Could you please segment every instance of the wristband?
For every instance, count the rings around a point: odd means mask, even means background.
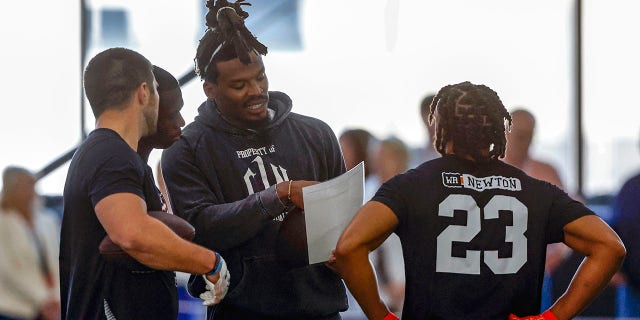
[[[530,316],[519,317],[513,314],[509,314],[509,320],[558,320],[556,316],[549,310],[547,310],[541,314]]]
[[[207,271],[206,275],[210,275],[212,276],[217,274],[221,270],[222,266],[222,259],[219,253],[215,251],[216,263],[212,269],[208,273]]]
[[[399,320],[399,319],[396,315],[391,312],[390,312],[382,319],[385,320]]]
[[[558,320],[556,316],[549,310],[546,310],[545,312],[541,314],[543,319],[548,320]]]

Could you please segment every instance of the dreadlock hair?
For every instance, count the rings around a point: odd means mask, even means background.
[[[240,7],[244,5],[252,5],[244,0],[236,0],[233,4],[226,0],[217,0],[214,5],[214,0],[207,0],[206,5],[209,10],[206,16],[206,23],[207,29],[204,34],[199,43],[195,59],[195,70],[202,80],[216,82],[218,75],[218,71],[216,67],[216,62],[232,60],[238,57],[242,63],[249,64],[251,61],[250,53],[254,52],[261,55],[267,55],[267,47],[260,43],[247,28],[244,23],[249,14]]]
[[[132,50],[124,48],[111,48],[99,53],[90,60],[84,72],[84,87],[85,93],[90,104],[94,115],[97,119],[107,108],[124,108],[123,104],[128,100],[139,85],[146,81],[151,93],[155,93],[155,87],[153,83],[154,77],[152,71],[152,64],[142,55]]]
[[[430,106],[429,117],[429,123],[432,124],[437,117],[435,148],[442,156],[449,141],[453,142],[453,152],[458,155],[469,156],[477,162],[486,162],[493,159],[504,157],[506,146],[505,132],[511,127],[512,119],[496,92],[484,85],[476,85],[467,81],[453,85],[444,86],[435,96]]]

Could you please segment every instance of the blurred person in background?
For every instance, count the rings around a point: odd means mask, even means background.
[[[640,233],[640,174],[636,174],[625,182],[614,200],[612,226],[617,232],[627,248],[627,256],[623,264],[621,271],[626,281],[627,286],[624,297],[618,296],[618,299],[622,299],[623,309],[622,313],[616,316],[629,317],[640,317],[640,239],[636,238]]]
[[[375,150],[373,158],[374,160],[374,166],[377,168],[376,173],[381,184],[387,181],[396,175],[404,172],[408,169],[409,151],[405,143],[397,137],[392,137],[381,141]]]
[[[0,196],[0,319],[37,319],[50,320],[59,319],[60,315],[59,281],[58,266],[59,220],[52,213],[48,213],[40,206],[35,188],[36,182],[35,176],[25,169],[17,167],[7,167],[3,173],[2,180],[3,184]]]
[[[507,142],[505,156],[503,161],[516,167],[522,170],[528,175],[532,177],[552,184],[562,189],[564,189],[560,176],[554,166],[546,162],[536,159],[531,156],[531,147],[535,132],[535,128],[536,120],[532,113],[522,108],[518,108],[511,111],[512,123],[511,130],[506,135]],[[547,249],[547,257],[545,261],[545,277],[544,282],[542,308],[546,309],[551,305],[553,293],[551,279],[552,275],[565,259],[571,254],[571,250],[564,243],[555,243],[549,245]]]
[[[370,145],[374,142],[375,138],[370,132],[364,129],[346,129],[339,137],[339,141],[345,163],[346,169],[349,170],[351,169],[361,162],[364,162],[365,170],[365,179],[371,175],[374,171],[370,160]]]
[[[370,200],[375,194],[380,186],[385,182],[397,174],[405,172],[408,168],[409,158],[409,149],[403,141],[395,137],[391,137],[371,145],[370,150],[371,167],[375,168],[375,173],[370,175],[368,183],[365,186],[365,201]]]
[[[513,110],[511,114],[513,121],[511,131],[506,135],[507,141],[507,147],[503,161],[520,169],[532,177],[548,182],[560,188],[564,188],[560,176],[554,166],[550,164],[532,157],[530,151],[535,132],[536,121],[532,113],[524,109],[519,108]]]
[[[375,269],[378,282],[383,299],[391,311],[397,314],[402,314],[402,304],[404,300],[405,280],[401,241],[396,234],[391,234],[378,248],[371,253],[371,257],[372,263]],[[380,186],[395,176],[404,172],[408,169],[409,157],[409,151],[405,143],[401,140],[394,137],[381,140],[373,154],[374,165],[377,169],[377,186],[366,200],[370,200]]]
[[[364,129],[348,129],[343,132],[339,138],[340,145],[347,170],[351,169],[361,162],[364,162],[365,174],[365,199],[370,198],[379,186],[378,178],[376,174],[375,162],[372,157],[373,150],[377,148],[378,140],[368,131]]]
[[[435,95],[433,94],[427,94],[421,101],[419,109],[420,116],[422,120],[423,126],[426,132],[426,141],[424,146],[419,148],[415,148],[410,151],[409,168],[414,168],[427,161],[440,157],[434,146],[435,132],[435,124],[433,124],[428,121],[429,107]]]

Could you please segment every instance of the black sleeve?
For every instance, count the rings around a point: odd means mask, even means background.
[[[206,177],[216,180],[215,172],[203,173],[196,162],[195,152],[183,138],[170,148],[164,151],[162,157],[162,165],[163,175],[174,213],[189,221],[196,229],[195,242],[217,250],[223,250],[235,247],[252,238],[270,221],[276,216],[284,211],[285,207],[279,199],[274,186],[250,195],[244,199],[229,203],[225,203],[211,190]]]
[[[385,205],[391,209],[397,217],[399,221],[398,227],[399,227],[405,224],[407,220],[408,212],[407,200],[404,195],[407,193],[403,192],[407,186],[407,176],[403,173],[392,178],[380,187],[371,201],[376,201]]]
[[[106,158],[103,163],[97,164],[99,167],[89,186],[89,196],[94,207],[102,199],[110,195],[118,193],[132,193],[144,199],[144,193],[142,189],[144,182],[144,170],[135,159],[116,154]]]
[[[565,225],[581,217],[589,215],[594,215],[595,213],[579,202],[571,198],[566,192],[555,186],[547,183],[546,186],[552,188],[552,194],[553,198],[550,213],[546,236],[548,243],[564,242],[564,231],[563,229]]]

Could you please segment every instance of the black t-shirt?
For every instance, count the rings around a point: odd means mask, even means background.
[[[103,198],[116,193],[132,193],[145,200],[148,210],[161,210],[162,205],[156,189],[151,170],[117,133],[108,129],[95,129],[76,151],[70,165],[64,191],[64,214],[62,223],[60,257],[62,319],[106,319],[105,306],[118,319],[177,319],[177,289],[175,283],[175,273],[155,270],[141,266],[133,269],[120,265],[106,262],[100,255],[98,249],[100,241],[106,236],[106,232],[97,218],[94,207]]]
[[[452,156],[447,156],[425,163],[417,168],[395,177],[383,185],[372,200],[383,203],[395,213],[400,222],[395,231],[401,240],[405,264],[406,289],[403,319],[506,319],[509,313],[528,315],[539,313],[541,289],[547,243],[564,241],[563,226],[576,219],[594,213],[578,202],[573,200],[564,192],[551,184],[531,178],[518,169],[497,160],[482,164]]]

